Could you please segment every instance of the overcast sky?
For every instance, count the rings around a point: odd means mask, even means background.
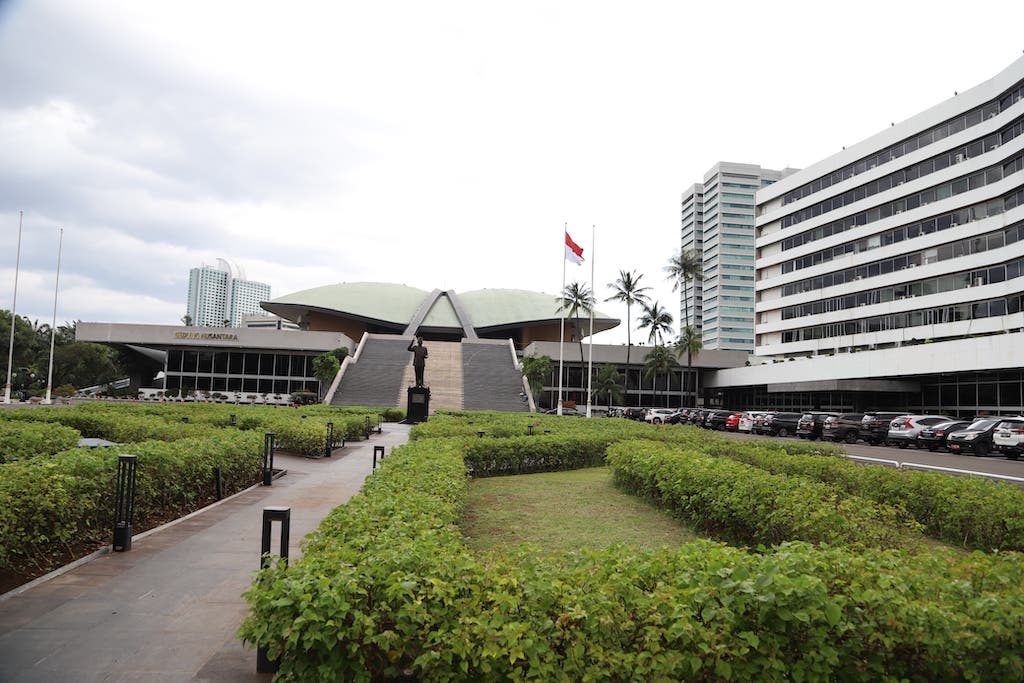
[[[189,269],[222,257],[243,265],[250,279],[270,283],[273,297],[334,282],[380,281],[467,291],[489,286],[556,292],[562,281],[562,225],[596,262],[595,288],[602,299],[620,269],[637,270],[662,304],[678,315],[679,303],[661,269],[679,245],[680,195],[719,160],[803,168],[993,76],[1021,55],[1024,4],[1017,2],[700,3],[674,2],[192,2],[0,0],[0,309],[11,307],[19,210],[25,210],[17,312],[45,323],[52,315],[58,225],[66,230],[57,319],[177,324],[185,312]],[[569,279],[590,280],[590,264],[569,267]],[[626,340],[622,327],[595,337],[609,344]],[[625,319],[625,307],[606,302],[599,310]]]

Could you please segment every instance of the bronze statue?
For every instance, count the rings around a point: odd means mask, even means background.
[[[425,361],[428,356],[428,351],[423,345],[422,337],[416,337],[416,344],[410,342],[407,350],[413,353],[413,365],[415,373],[415,386],[418,388],[424,386],[424,375]]]

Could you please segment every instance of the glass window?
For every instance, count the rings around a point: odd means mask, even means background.
[[[214,352],[213,367],[213,373],[223,374],[227,374],[229,352],[223,351]],[[214,390],[221,391],[226,390],[222,388]]]
[[[243,372],[243,364],[244,354],[237,352],[231,352],[229,356],[228,371],[230,375],[241,375]]]
[[[259,354],[253,353],[244,353],[244,373],[248,375],[255,375],[259,373]],[[245,389],[245,391],[255,391],[255,389]]]

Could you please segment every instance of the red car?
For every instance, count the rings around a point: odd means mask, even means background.
[[[727,431],[731,431],[735,432],[739,430],[738,429],[739,421],[743,413],[734,413],[726,418],[724,425],[724,429]]]

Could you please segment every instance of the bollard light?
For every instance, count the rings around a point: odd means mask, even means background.
[[[327,422],[327,435],[325,453],[325,457],[332,457],[332,454],[334,442],[334,426],[333,422]]]
[[[532,436],[533,434],[534,436],[534,425],[528,425],[528,435]]]
[[[236,426],[236,415],[234,414],[230,414],[229,419],[229,426]]]
[[[189,422],[189,417],[185,416],[184,415],[181,419],[182,423],[188,424]]]
[[[264,450],[263,471],[263,486],[272,486],[274,449],[274,442],[275,436],[273,432],[265,432]]]
[[[373,455],[373,464],[372,469],[376,469],[378,465],[378,454],[379,456],[379,460],[382,462],[384,458],[384,446],[380,445],[381,446],[374,446]]]
[[[113,547],[114,552],[122,552],[131,550],[132,538],[132,524],[134,509],[134,501],[137,471],[137,455],[120,455],[118,460],[117,483],[115,502],[115,521]]]
[[[290,507],[268,506],[263,509],[260,565],[261,569],[270,565],[271,559],[271,535],[273,522],[280,522],[281,526],[279,550],[279,555],[287,565],[289,555],[290,521]],[[277,673],[279,666],[279,662],[268,658],[268,648],[262,646],[257,648],[257,673]]]
[[[221,467],[213,467],[216,500],[220,501],[223,497],[223,480]]]
[[[364,432],[367,439],[370,437],[371,431],[371,424],[369,415],[365,415]]]
[[[485,433],[483,430],[481,430],[477,432],[478,436],[478,438],[483,438]]]

